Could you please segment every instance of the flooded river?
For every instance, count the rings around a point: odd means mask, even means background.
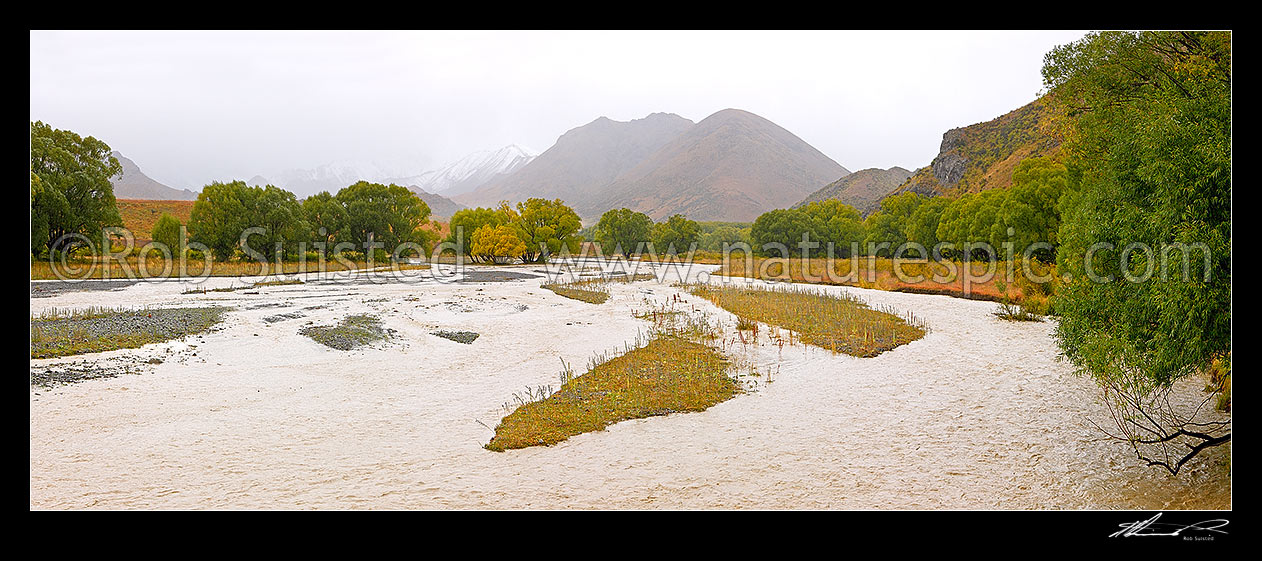
[[[1095,386],[1058,360],[1052,323],[1011,323],[992,316],[996,303],[830,286],[923,319],[932,331],[922,339],[863,360],[798,345],[738,342],[731,315],[664,283],[649,281],[611,285],[612,298],[601,306],[567,299],[540,288],[539,278],[496,278],[492,275],[461,282],[318,282],[222,293],[184,294],[187,283],[145,282],[108,290],[62,292],[30,301],[33,314],[50,307],[231,305],[235,308],[218,330],[186,340],[80,357],[31,361],[33,369],[55,364],[134,365],[135,373],[30,391],[30,506],[39,509],[112,508],[643,509],[1020,509],[1231,508],[1225,446],[1211,452],[1176,479],[1140,464],[1125,445],[1105,440],[1090,422],[1108,419]],[[591,356],[620,348],[650,327],[634,315],[679,295],[687,307],[726,325],[725,351],[757,373],[748,392],[701,412],[623,422],[552,446],[496,453],[482,449],[517,392],[558,381],[563,359],[581,372]],[[357,312],[377,314],[393,335],[388,342],[352,352],[333,350],[297,333],[306,325],[328,325]],[[434,336],[436,330],[474,331],[481,335],[469,345]],[[240,280],[210,279],[205,286],[226,286]]]

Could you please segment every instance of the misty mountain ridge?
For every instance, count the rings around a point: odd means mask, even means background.
[[[533,160],[538,154],[532,150],[512,144],[498,150],[492,151],[486,150],[474,152],[439,169],[431,170],[417,176],[397,178],[388,178],[381,180],[385,182],[413,186],[430,193],[440,194],[447,198],[471,191],[500,175],[513,173]]]
[[[857,171],[842,177],[811,194],[793,207],[797,208],[813,202],[828,200],[838,200],[855,208],[866,215],[878,209],[880,200],[901,186],[913,174],[909,170],[896,166],[889,169],[871,168]]]
[[[795,135],[763,117],[738,109],[723,109],[704,119],[624,173],[603,189],[600,197],[580,207],[580,214],[597,217],[607,209],[625,207],[647,214],[655,220],[662,220],[677,212],[695,220],[719,220],[752,221],[767,210],[787,207],[849,171]]]
[[[110,179],[116,199],[170,200],[195,200],[199,193],[186,189],[175,189],[150,178],[142,172],[137,164],[117,151],[113,151],[111,155],[118,160],[122,168],[122,172]]]
[[[788,207],[849,171],[788,131],[751,112],[726,108],[697,123],[671,113],[653,113],[642,119],[620,122],[603,117],[564,133],[553,146],[512,175],[503,176],[454,199],[467,206],[493,206],[501,200],[514,202],[536,197],[565,200],[585,221],[593,221],[609,209],[624,207],[644,213],[658,221],[678,212],[696,220],[752,220],[769,209]]]
[[[415,166],[386,164],[376,161],[344,160],[304,169],[288,169],[268,176],[257,175],[246,183],[270,184],[294,192],[300,199],[325,190],[334,193],[359,181],[408,186],[422,192],[453,194],[471,190],[504,173],[511,173],[526,164],[535,156],[534,152],[515,144],[494,151],[488,150],[477,151],[437,169],[419,169]]]
[[[341,189],[361,181],[379,182],[384,178],[418,176],[422,171],[374,161],[344,160],[323,164],[312,168],[302,169],[292,168],[268,175],[269,180],[266,184],[270,184],[289,191],[302,198],[324,191],[335,193]],[[264,179],[261,175],[255,179]]]
[[[502,200],[515,202],[534,197],[552,199],[559,198],[576,208],[592,196],[592,191],[610,183],[621,173],[632,168],[643,159],[693,126],[694,122],[674,114],[654,113],[641,119],[619,122],[602,116],[585,125],[571,129],[559,137],[555,144],[513,173],[495,178],[479,188],[454,197],[455,201],[468,206],[492,207]]]
[[[415,185],[410,185],[406,187],[417,195],[420,199],[426,203],[431,212],[430,219],[446,222],[458,211],[467,208],[440,194],[432,193],[427,192]]]
[[[555,144],[539,155],[517,145],[474,152],[444,166],[418,173],[373,161],[338,161],[307,169],[290,169],[274,174],[253,176],[248,185],[274,185],[292,192],[301,199],[322,191],[335,192],[359,181],[404,185],[423,197],[436,217],[448,217],[462,207],[493,207],[501,201],[519,202],[534,197],[563,200],[589,222],[608,210],[627,206],[660,221],[677,212],[693,219],[751,221],[766,210],[790,207],[851,172],[789,131],[756,114],[737,109],[723,109],[697,123],[676,114],[660,112],[622,123],[603,116],[560,135]]]

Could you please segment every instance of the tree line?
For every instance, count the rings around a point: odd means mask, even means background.
[[[216,182],[204,186],[194,202],[188,225],[165,213],[154,226],[151,238],[176,255],[196,246],[219,260],[246,258],[263,261],[294,259],[310,252],[323,257],[333,252],[367,254],[383,260],[392,255],[406,256],[429,255],[438,236],[424,227],[429,223],[430,209],[426,203],[405,187],[360,181],[333,194],[325,191],[300,201],[293,193],[272,185],[250,186],[241,180],[226,183]],[[33,258],[52,253],[59,254],[109,241],[102,238],[105,228],[123,226],[110,179],[122,172],[107,143],[36,121],[31,123],[31,250]]]
[[[812,202],[797,208],[772,210],[759,216],[751,228],[751,242],[755,253],[767,256],[799,256],[847,258],[856,255],[864,255],[971,260],[990,260],[1031,257],[1050,263],[1054,260],[1060,222],[1059,200],[1066,190],[1069,179],[1067,166],[1048,158],[1029,158],[1019,163],[1013,173],[1011,187],[953,196],[926,196],[910,191],[886,197],[875,212],[864,218],[857,209],[836,200]]]
[[[429,223],[430,209],[426,203],[405,187],[360,181],[333,193],[323,191],[299,201],[293,193],[274,186],[250,186],[239,180],[227,183],[214,182],[204,187],[193,205],[188,225],[191,241],[206,245],[217,259],[228,259],[239,256],[260,260],[293,259],[306,252],[313,252],[319,256],[348,252],[364,254],[372,253],[375,259],[384,260],[390,255],[409,256],[429,255],[436,235],[423,227]]]
[[[560,199],[531,198],[514,206],[505,201],[496,208],[483,208],[463,209],[453,214],[449,224],[450,233],[444,241],[449,248],[477,262],[507,263],[519,260],[524,263],[545,262],[549,255],[565,251],[577,253],[583,238],[578,234],[582,227],[578,214]]]

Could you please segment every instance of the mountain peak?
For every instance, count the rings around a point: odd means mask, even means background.
[[[487,182],[500,176],[513,173],[533,160],[537,154],[516,144],[511,144],[494,151],[487,150],[474,152],[444,166],[404,180],[415,184],[417,188],[430,193],[438,193],[448,198],[477,189]]]
[[[726,108],[712,114],[710,117],[758,117],[757,115],[745,110],[734,108]]]
[[[836,178],[850,173],[846,169],[788,131],[768,120],[747,111],[729,108],[712,114],[620,176],[605,189],[606,197],[580,210],[580,214],[594,216],[610,208],[628,207],[660,220],[678,212],[696,220],[752,220],[766,210],[787,207]]]
[[[486,183],[475,191],[460,195],[454,200],[468,206],[490,206],[501,200],[520,201],[533,197],[562,198],[575,207],[595,196],[595,192],[655,150],[694,126],[694,122],[674,114],[654,113],[643,118],[622,122],[602,116],[584,125],[571,129],[559,137],[556,143],[511,176],[502,176]]]
[[[116,198],[123,199],[168,200],[193,200],[197,198],[197,193],[186,189],[180,190],[169,187],[145,175],[136,163],[116,150],[110,153],[119,162],[122,169],[120,174],[110,179]]]

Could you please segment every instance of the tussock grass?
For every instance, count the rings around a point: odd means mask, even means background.
[[[595,304],[602,304],[610,298],[609,290],[605,285],[608,280],[599,278],[582,279],[565,282],[550,282],[542,284],[541,288],[550,290],[559,295],[568,298]]]
[[[656,275],[649,273],[637,273],[633,274],[620,275],[605,277],[608,282],[628,284],[635,282],[655,280],[657,279]]]
[[[737,258],[723,262],[715,274],[721,276],[756,278],[761,280],[830,285],[854,286],[864,288],[923,294],[944,295],[979,300],[1001,302],[1007,299],[1045,313],[1051,309],[1051,296],[1058,281],[1054,266],[1031,261],[1031,272],[1038,277],[1050,276],[1052,280],[1046,283],[1036,283],[1025,280],[1019,263],[1005,261],[994,264],[993,276],[986,278],[992,264],[979,262],[937,261],[901,261],[897,270],[892,259],[861,257],[854,259],[835,259],[829,268],[829,260],[817,258],[808,259],[760,258],[749,260]],[[1016,278],[1015,286],[1005,286],[1002,280],[1011,267]],[[967,267],[971,275],[966,289],[963,273]]]
[[[37,314],[31,314],[30,319],[32,323],[39,322],[48,322],[54,320],[79,320],[105,317],[113,315],[140,312],[148,312],[155,308],[148,307],[140,308],[98,306],[89,306],[84,308],[66,308],[50,307]]]
[[[545,283],[540,287],[550,290],[559,295],[568,298],[595,304],[602,304],[610,298],[609,290],[602,288],[576,288],[568,283]]]
[[[250,289],[262,287],[291,285],[304,284],[304,281],[297,279],[289,279],[287,280],[281,280],[258,282],[239,286],[233,285],[225,287],[209,289],[205,288],[194,288],[183,291],[182,294],[204,294],[210,292],[231,292],[239,290]]]
[[[220,307],[194,308],[155,308],[135,309],[94,307],[80,310],[51,309],[30,318],[30,346],[31,358],[48,358],[139,347],[148,344],[175,339],[205,331],[220,321],[227,309]]]
[[[544,283],[541,287],[568,298],[596,304],[601,304],[608,300],[610,295],[607,285],[614,283],[629,284],[635,282],[649,280],[656,280],[656,276],[650,273],[631,274],[595,277],[589,278],[583,278],[569,281]]]
[[[728,374],[731,364],[720,352],[710,346],[673,335],[662,335],[617,357],[594,359],[587,372],[575,377],[567,366],[561,377],[563,384],[557,392],[551,393],[544,389],[518,401],[522,404],[502,420],[495,429],[495,435],[484,448],[494,451],[555,444],[578,434],[602,430],[609,425],[624,420],[703,410],[734,396],[742,390],[739,382]]]
[[[692,284],[683,286],[689,293],[707,299],[744,320],[759,322],[787,329],[796,333],[802,342],[840,353],[861,357],[871,357],[923,337],[927,331],[925,324],[910,314],[904,319],[890,309],[874,309],[853,296],[829,294],[803,287],[780,287],[761,289],[705,284]]]
[[[285,279],[283,280],[267,281],[254,283],[254,287],[276,286],[295,285],[304,284],[304,281],[297,279]]]
[[[164,214],[170,214],[186,226],[190,221],[192,207],[195,201],[189,200],[154,200],[116,199],[116,206],[122,220],[123,227],[130,230],[138,245],[142,245],[150,240],[151,233],[159,218]]]
[[[1000,302],[1000,307],[994,314],[995,316],[1008,321],[1039,322],[1043,321],[1042,314],[1046,313],[1049,306],[1050,296],[1043,291],[1043,287],[1029,287],[1029,283],[1025,283],[1024,292],[1028,296],[1017,302],[1008,296],[1009,292],[1007,283],[1002,280],[996,280],[995,285],[1004,295]]]

